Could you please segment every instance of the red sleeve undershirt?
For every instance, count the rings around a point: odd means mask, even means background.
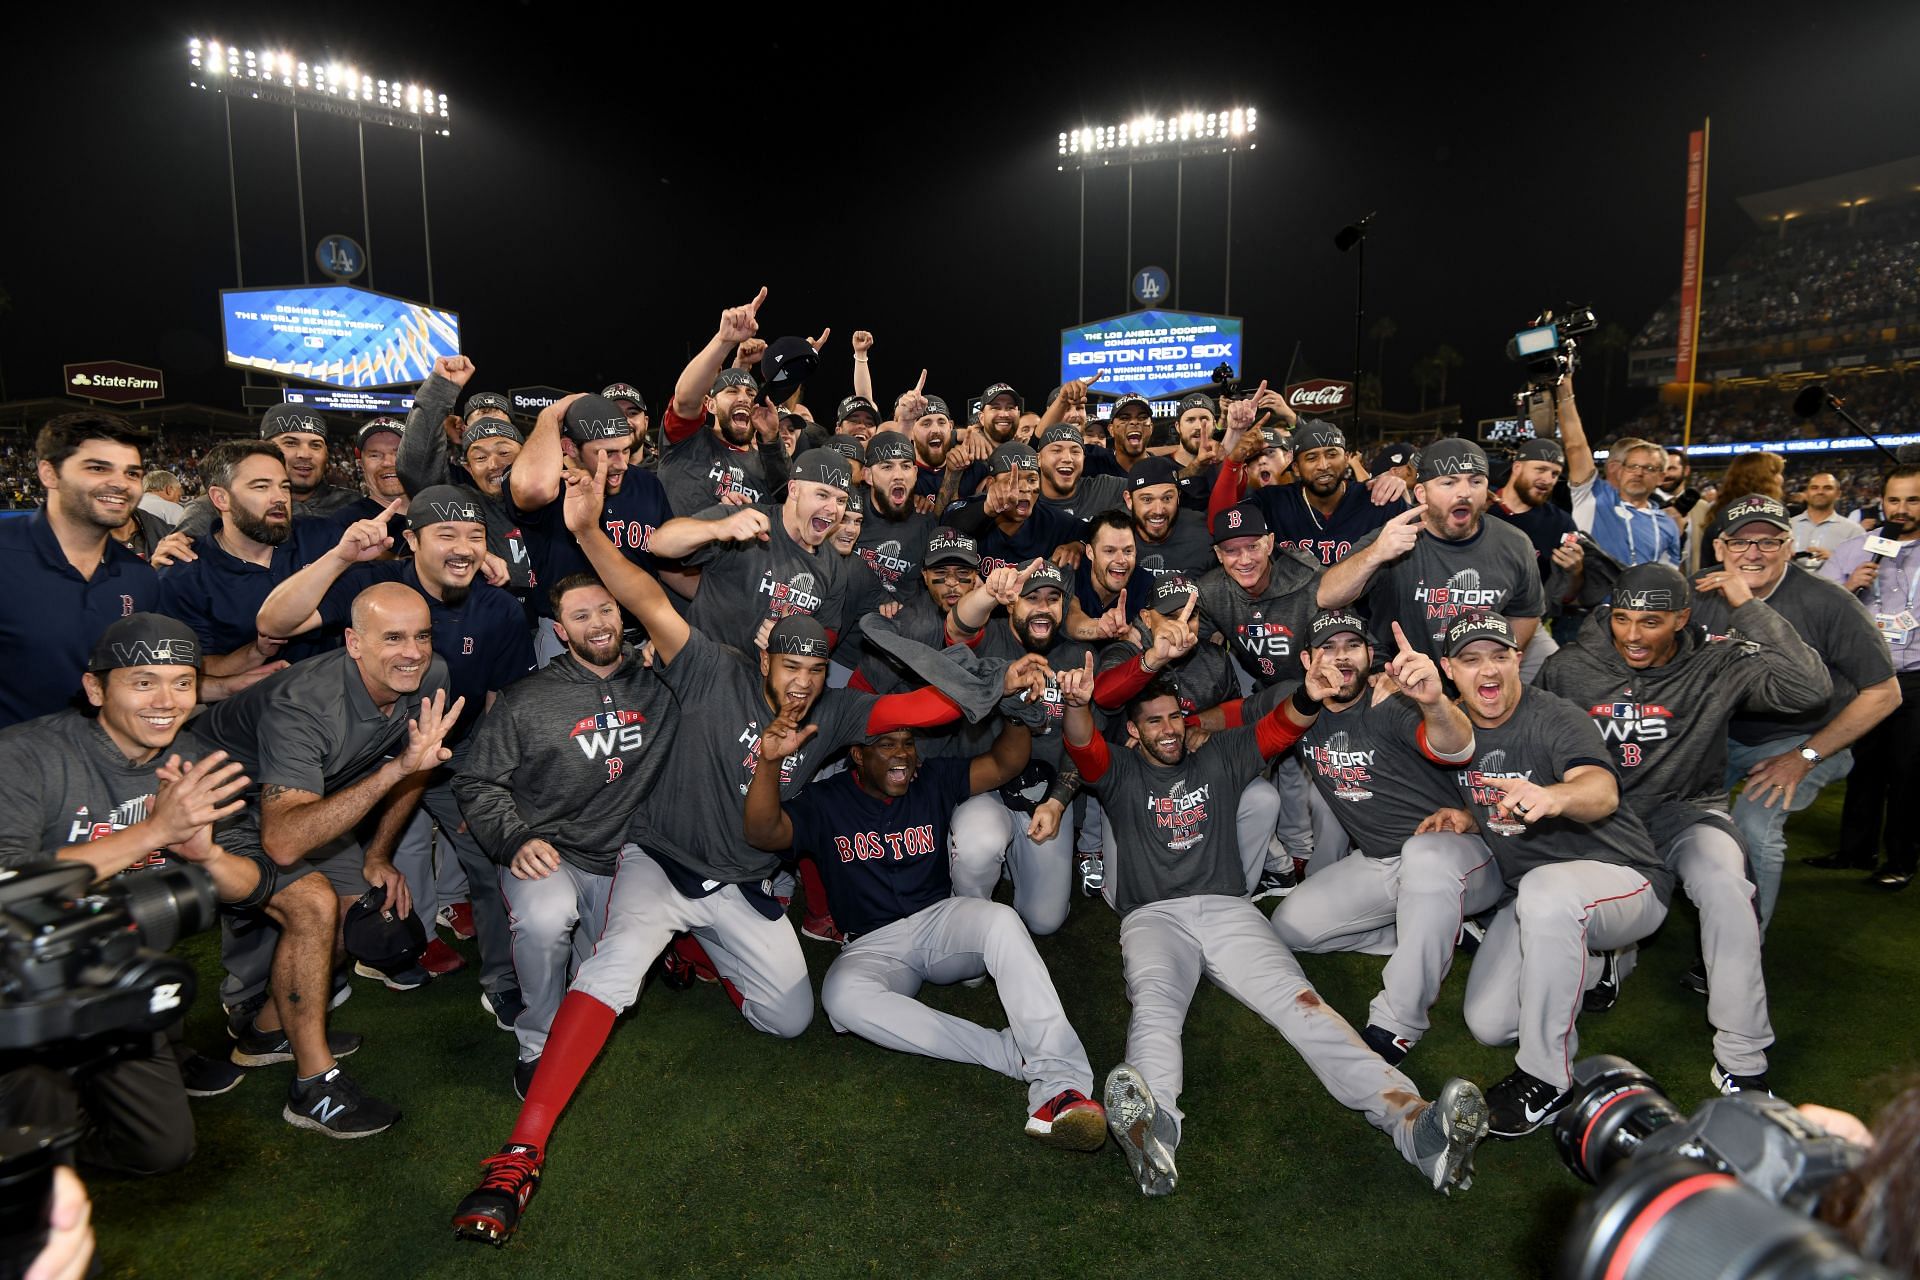
[[[1245,475],[1245,467],[1243,463],[1232,461],[1222,463],[1208,502],[1207,521],[1208,529],[1211,534],[1214,521],[1219,514],[1235,505],[1240,499],[1241,490]]]
[[[849,678],[847,687],[860,692],[878,693],[860,670],[855,669]]]
[[[1079,771],[1084,782],[1095,782],[1107,772],[1110,762],[1109,749],[1105,740],[1097,732],[1086,746],[1077,746],[1069,740],[1063,740],[1066,752]]]
[[[1149,684],[1156,673],[1148,671],[1142,664],[1140,655],[1099,673],[1096,677],[1094,689],[1094,702],[1104,710],[1115,710],[1125,705],[1126,701]]]
[[[1225,728],[1230,729],[1244,726],[1244,699],[1234,699],[1220,704],[1218,709],[1222,714]]]
[[[1459,766],[1467,762],[1459,759],[1449,759],[1437,753],[1429,744],[1427,724],[1423,719],[1416,729],[1416,740],[1419,750],[1433,763],[1445,766]]]
[[[1305,728],[1296,724],[1286,715],[1289,702],[1284,702],[1256,722],[1256,743],[1262,757],[1270,759],[1281,754],[1297,742]]]
[[[866,727],[867,736],[889,733],[900,729],[929,727],[952,722],[961,715],[961,707],[933,686],[914,691],[880,696],[870,709]]]
[[[662,412],[662,428],[668,442],[678,443],[706,425],[705,415],[697,418],[682,418],[674,411],[670,401]]]

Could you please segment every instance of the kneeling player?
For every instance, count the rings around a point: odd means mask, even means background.
[[[824,880],[829,904],[848,941],[823,980],[822,1003],[834,1026],[900,1051],[981,1065],[1028,1084],[1026,1133],[1056,1146],[1097,1151],[1105,1142],[1105,1111],[1091,1099],[1092,1069],[1020,915],[1008,906],[973,896],[954,896],[945,850],[955,807],[970,796],[985,795],[1021,774],[1030,753],[1029,730],[1009,720],[985,755],[920,761],[912,731],[887,732],[851,749],[851,769],[810,785],[783,807],[775,770],[757,771],[745,797],[745,835],[751,845],[776,852],[791,848],[813,854]],[[923,982],[950,983],[992,974],[1011,1025],[1000,1032],[925,1006],[914,998]],[[761,737],[762,754],[782,758],[795,753],[818,731],[789,707]]]
[[[1109,1073],[1105,1090],[1110,1129],[1126,1152],[1143,1193],[1164,1196],[1175,1187],[1181,1115],[1177,1103],[1184,1077],[1180,1038],[1188,1007],[1203,973],[1278,1029],[1333,1095],[1391,1136],[1397,1149],[1443,1192],[1470,1185],[1472,1152],[1486,1131],[1487,1103],[1467,1080],[1449,1081],[1434,1104],[1423,1103],[1413,1082],[1378,1057],[1343,1018],[1324,1003],[1246,892],[1246,876],[1229,804],[1272,758],[1291,747],[1339,682],[1323,665],[1308,669],[1303,687],[1253,725],[1216,734],[1191,752],[1185,746],[1186,720],[1176,691],[1156,680],[1129,700],[1125,713],[1139,739],[1133,750],[1113,750],[1097,734],[1088,706],[1092,682],[1092,666],[1061,681],[1067,749],[1113,824],[1115,858],[1107,881],[1121,919],[1120,940],[1131,1015],[1126,1061]]]

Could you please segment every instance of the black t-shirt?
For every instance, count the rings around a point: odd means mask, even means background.
[[[1083,472],[1073,494],[1060,498],[1040,497],[1040,504],[1067,516],[1076,516],[1084,520],[1109,510],[1123,509],[1126,483],[1123,475],[1090,475]]]
[[[678,441],[668,440],[664,446],[657,473],[673,515],[693,515],[731,496],[742,499],[750,505],[773,501],[776,487],[771,481],[757,442],[744,449],[736,449],[725,443],[710,425],[702,425]]]
[[[1265,485],[1250,496],[1260,507],[1275,537],[1276,554],[1284,548],[1298,548],[1328,567],[1347,556],[1386,523],[1409,508],[1405,501],[1376,506],[1366,486],[1349,481],[1343,496],[1330,515],[1323,517],[1307,503],[1303,484]]]
[[[1137,537],[1137,562],[1139,570],[1158,578],[1172,573],[1196,581],[1218,563],[1204,514],[1178,505],[1165,539],[1158,543],[1150,541],[1143,535]]]
[[[933,515],[909,512],[902,520],[892,521],[879,515],[869,494],[866,516],[854,552],[874,574],[889,593],[900,595],[917,590],[928,543],[937,523]]]
[[[850,771],[810,785],[783,806],[793,826],[795,852],[811,853],[826,887],[829,906],[836,924],[851,936],[866,933],[908,917],[952,896],[947,854],[949,822],[954,809],[971,794],[969,759],[924,760],[905,794],[896,798],[873,797],[861,788]]]
[[[1422,820],[1440,809],[1459,807],[1454,767],[1437,764],[1421,752],[1417,736],[1423,718],[1418,703],[1398,692],[1375,705],[1370,688],[1353,704],[1339,711],[1324,707],[1314,724],[1305,731],[1296,747],[1313,782],[1354,844],[1366,857],[1397,857]]]

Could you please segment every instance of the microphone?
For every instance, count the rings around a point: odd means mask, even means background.
[[[1793,411],[1800,418],[1811,418],[1818,414],[1827,405],[1829,398],[1824,385],[1820,383],[1811,383],[1796,396],[1793,405]]]
[[[1844,407],[1845,401],[1829,393],[1824,384],[1815,382],[1805,387],[1795,397],[1791,408],[1798,417],[1810,419],[1830,406],[1851,429],[1869,442],[1894,465],[1900,465],[1896,455],[1884,445]]]
[[[1348,252],[1353,246],[1365,237],[1367,228],[1378,211],[1371,211],[1356,222],[1341,229],[1334,238],[1335,247],[1342,253]]]
[[[1887,532],[1885,536],[1877,533],[1865,537],[1864,545],[1869,554],[1869,562],[1877,567],[1890,559],[1897,557],[1901,549],[1900,535],[1906,530],[1903,521],[1888,519],[1880,527]],[[1864,601],[1871,584],[1855,590],[1855,595]]]

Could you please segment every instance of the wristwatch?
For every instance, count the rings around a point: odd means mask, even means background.
[[[1822,763],[1825,758],[1811,747],[1807,746],[1800,749],[1798,754],[1812,766],[1816,767]]]

